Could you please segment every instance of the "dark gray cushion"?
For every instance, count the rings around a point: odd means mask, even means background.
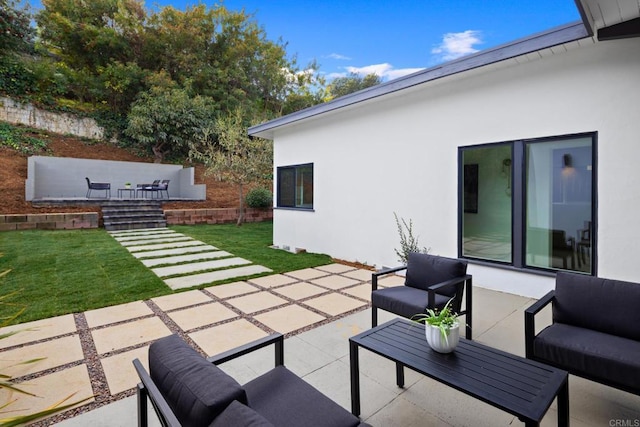
[[[357,426],[361,423],[358,418],[345,409],[334,402],[283,366],[279,366],[244,385],[250,407],[278,427],[299,427],[303,426],[326,427],[342,427]]]
[[[556,323],[542,330],[534,340],[534,356],[558,365],[574,373],[595,379],[599,379],[606,383],[621,385],[635,389],[640,388],[640,342],[600,332],[561,323]]]
[[[208,361],[175,334],[155,341],[149,348],[149,365],[150,375],[176,416],[184,427],[197,427],[209,425],[234,399],[246,404],[246,396],[244,391],[238,383],[219,368]]]
[[[425,290],[431,286],[466,274],[467,264],[466,262],[454,259],[419,253],[410,253],[408,259],[405,284],[407,286]],[[454,284],[438,290],[439,293],[451,297],[455,296],[457,288]]]
[[[237,401],[233,401],[210,425],[210,427],[274,427],[274,425],[252,409],[245,405]]]
[[[427,291],[407,286],[397,286],[378,290],[372,292],[371,297],[373,306],[388,311],[406,318],[410,318],[417,314],[425,313],[428,301],[428,295]],[[435,302],[437,308],[441,309],[449,301],[450,297],[445,295],[436,294]]]
[[[577,326],[640,341],[640,284],[564,272],[558,272],[556,278],[555,300],[553,308],[553,318],[555,322]]]

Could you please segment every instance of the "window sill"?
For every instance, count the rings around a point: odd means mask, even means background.
[[[284,210],[295,211],[310,212],[314,212],[316,211],[312,208],[307,208],[289,207],[275,207],[272,209],[277,210]]]

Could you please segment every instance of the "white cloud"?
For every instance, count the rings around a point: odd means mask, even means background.
[[[479,51],[473,46],[482,43],[480,31],[470,30],[457,33],[448,33],[444,34],[442,42],[440,45],[432,49],[431,53],[439,56],[441,60],[447,61],[456,59],[466,55],[474,53]]]
[[[379,76],[384,80],[390,80],[422,70],[424,68],[413,68],[395,69],[390,63],[383,63],[381,64],[374,64],[362,67],[348,67],[346,68],[349,73],[354,73],[363,76],[374,73]]]
[[[326,58],[328,58],[338,60],[349,60],[353,59],[347,56],[336,53],[332,53],[326,56]]]

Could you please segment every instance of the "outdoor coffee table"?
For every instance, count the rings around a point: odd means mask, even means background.
[[[568,372],[495,349],[479,343],[461,338],[456,350],[449,354],[440,354],[430,349],[425,337],[424,326],[399,318],[390,321],[350,338],[350,361],[352,412],[356,417],[360,414],[359,358],[358,351],[360,347],[367,349],[396,363],[397,386],[404,387],[404,366],[516,416],[528,426],[537,426],[557,395],[558,426],[569,426],[568,385]]]
[[[129,198],[135,198],[136,194],[135,189],[133,188],[120,188],[116,191],[118,192],[118,197],[121,198],[122,198],[125,192],[128,192]]]

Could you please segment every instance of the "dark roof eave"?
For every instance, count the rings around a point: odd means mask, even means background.
[[[591,36],[589,29],[582,22],[578,21],[499,46],[489,49],[399,78],[341,97],[331,101],[298,111],[282,117],[248,128],[249,135],[270,139],[273,139],[273,132],[276,128],[382,96],[428,82],[513,58]]]

